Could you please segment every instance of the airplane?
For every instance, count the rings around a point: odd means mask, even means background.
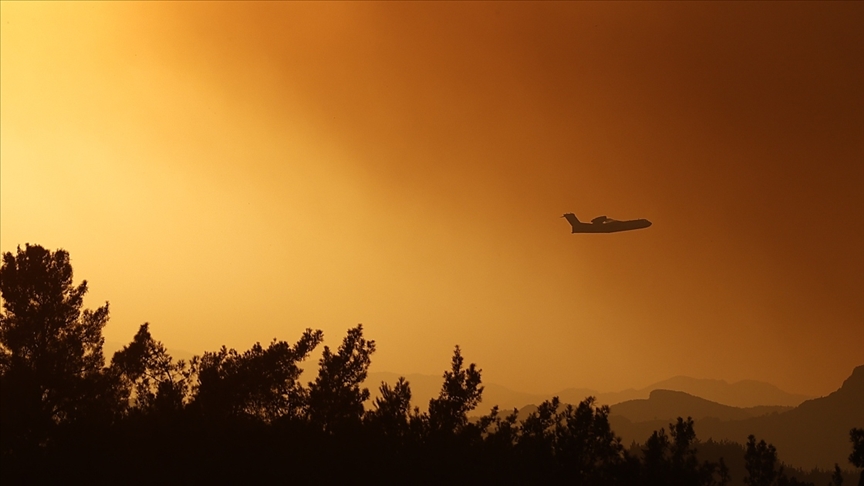
[[[572,225],[572,233],[609,233],[639,229],[646,228],[652,225],[650,221],[645,219],[641,219],[624,221],[619,221],[602,216],[599,216],[591,220],[591,223],[581,223],[573,213],[567,213],[562,216]]]

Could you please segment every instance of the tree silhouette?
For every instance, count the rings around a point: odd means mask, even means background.
[[[597,485],[614,483],[615,470],[622,467],[625,461],[624,450],[619,438],[612,432],[608,419],[610,410],[608,406],[594,407],[594,397],[588,397],[577,406],[567,405],[556,418],[554,455],[564,470],[564,474],[572,483]]]
[[[192,366],[197,372],[199,382],[196,395],[191,406],[200,413],[218,419],[229,417],[252,417],[269,422],[281,417],[296,418],[303,415],[307,399],[306,391],[298,381],[303,370],[297,364],[307,357],[323,338],[323,333],[319,330],[306,329],[301,338],[293,347],[284,341],[273,341],[266,350],[258,342],[249,350],[241,354],[233,349],[228,350],[224,346],[217,352],[208,352],[199,358],[193,359]]]
[[[331,432],[343,426],[355,426],[360,424],[364,410],[363,403],[370,397],[369,389],[359,387],[366,379],[372,355],[375,350],[375,342],[363,339],[362,324],[348,331],[336,354],[331,353],[329,347],[325,346],[319,364],[319,373],[315,381],[309,384],[309,397],[308,406],[309,416],[312,422]]]
[[[495,405],[486,417],[489,424],[486,428],[488,432],[486,436],[486,441],[494,453],[504,454],[510,450],[516,443],[519,437],[520,429],[518,422],[518,409],[514,409],[511,413],[502,418],[499,413],[498,405]]]
[[[101,372],[104,365],[102,329],[109,318],[108,302],[94,311],[82,310],[83,298],[87,291],[87,281],[74,287],[72,269],[68,253],[62,249],[52,252],[40,246],[27,244],[24,250],[18,247],[17,254],[5,253],[0,271],[0,290],[3,300],[3,311],[0,315],[0,372],[2,376],[2,413],[3,447],[20,440],[31,443],[43,442],[53,425],[73,421],[94,413],[98,404],[96,399],[106,394],[104,389],[108,384]]]
[[[557,414],[560,402],[557,396],[542,403],[523,420],[519,429],[519,434],[515,444],[517,456],[528,468],[541,472],[551,473],[555,466],[553,452],[555,445],[555,426],[557,422]]]
[[[864,468],[864,429],[858,428],[854,428],[850,430],[850,440],[853,445],[853,450],[848,459],[856,468]]]
[[[762,440],[757,443],[754,436],[750,435],[746,444],[745,459],[745,465],[748,475],[744,481],[750,486],[771,486],[777,484],[783,475],[783,469],[781,465],[778,471],[776,448],[772,445]]]
[[[835,463],[835,467],[831,478],[831,482],[829,486],[842,486],[844,480],[843,473],[838,464]]]
[[[848,459],[856,468],[864,468],[864,429],[858,428],[854,428],[850,430],[850,440],[852,443],[853,449]],[[864,470],[862,470],[859,479],[859,486],[864,486]]]
[[[409,383],[404,377],[400,377],[392,389],[388,384],[382,382],[380,389],[380,396],[375,399],[373,405],[374,409],[365,414],[365,420],[375,430],[387,437],[398,441],[408,435],[411,407],[411,392]]]
[[[174,362],[162,343],[153,339],[149,331],[149,324],[145,323],[141,326],[130,344],[114,354],[108,372],[117,376],[123,390],[123,394],[132,410],[144,413],[178,412],[190,398],[191,374],[193,369],[184,361]]]
[[[481,370],[477,369],[475,364],[471,363],[467,369],[463,367],[464,360],[459,347],[456,345],[451,363],[451,369],[443,374],[444,382],[438,397],[430,400],[429,405],[429,425],[434,432],[456,433],[462,431],[468,424],[467,413],[476,408],[482,400]]]
[[[728,469],[722,459],[717,463],[706,461],[699,463],[697,456],[697,447],[698,441],[695,433],[693,420],[689,417],[685,420],[679,416],[676,423],[669,425],[671,435],[667,436],[663,428],[653,433],[646,443],[646,447],[643,451],[644,459],[643,480],[645,484],[691,485],[723,485],[729,481]]]
[[[594,397],[588,397],[576,406],[567,405],[561,410],[558,396],[539,404],[536,410],[529,414],[516,430],[514,447],[517,461],[528,471],[532,471],[532,481],[596,485],[638,482],[639,464],[626,454],[619,438],[612,431],[608,420],[609,406],[594,406]],[[494,421],[503,432],[496,431],[488,436],[498,442],[502,441],[495,435],[512,436],[512,424],[516,417],[511,415],[505,422]]]
[[[628,453],[609,425],[609,406],[597,406],[591,396],[577,405],[563,405],[557,397],[544,402],[520,423],[517,410],[503,418],[495,406],[487,416],[468,418],[482,400],[481,370],[473,363],[467,366],[457,345],[437,398],[430,399],[427,413],[411,407],[411,387],[403,376],[392,386],[382,382],[381,393],[367,413],[363,407],[370,394],[364,385],[376,343],[364,338],[362,324],[350,329],[336,351],[324,346],[316,379],[304,388],[299,365],[323,340],[323,332],[307,329],[295,344],[274,340],[266,347],[256,344],[243,353],[225,348],[176,363],[144,323],[129,344],[113,355],[109,368],[104,366],[101,332],[108,318],[108,303],[94,311],[81,309],[87,282],[74,286],[68,253],[27,245],[3,256],[0,279],[3,310],[0,314],[0,483],[80,483],[138,482],[148,484],[174,481],[188,483],[255,482],[344,483],[388,471],[375,477],[382,483],[477,484],[567,484],[601,486],[625,484],[698,486],[723,485],[730,479],[725,464],[697,460],[711,442],[699,444],[691,417],[654,432],[641,449],[635,444]],[[734,457],[747,471],[746,483],[751,486],[789,486],[805,484],[784,475],[773,446],[750,436],[746,448],[734,444]],[[851,464],[864,468],[864,429],[851,429]],[[841,485],[843,474],[836,464],[830,484]],[[819,471],[819,483],[827,482],[828,473]]]

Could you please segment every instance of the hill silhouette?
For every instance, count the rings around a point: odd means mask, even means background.
[[[705,421],[700,433],[704,437],[714,436],[716,440],[725,434],[728,439],[743,442],[747,434],[754,434],[775,445],[782,460],[800,467],[832,468],[834,463],[846,464],[849,453],[848,433],[851,428],[864,426],[864,366],[858,366],[838,390],[827,396],[806,401],[794,409],[782,414],[770,415],[723,424],[713,421]]]
[[[848,436],[850,428],[864,426],[864,366],[858,366],[838,390],[826,396],[809,400],[790,410],[781,413],[773,412],[763,415],[739,418],[742,414],[755,413],[758,409],[737,409],[687,395],[663,391],[654,393],[644,402],[636,401],[613,406],[610,421],[612,428],[627,443],[634,441],[641,442],[653,431],[668,425],[668,415],[694,416],[696,432],[701,439],[727,440],[743,444],[750,433],[774,445],[781,460],[797,467],[830,469],[836,463],[846,467],[849,454]]]
[[[743,420],[772,413],[781,413],[793,409],[793,407],[771,406],[750,407],[744,408],[729,406],[679,391],[665,390],[660,389],[651,392],[648,399],[640,400],[632,400],[612,405],[610,416],[621,415],[633,422],[642,422],[656,420],[671,421],[678,417],[690,416],[696,420],[707,418],[715,418],[722,421],[737,420]]]
[[[626,401],[638,399],[647,399],[652,391],[659,389],[677,391],[700,397],[718,403],[735,407],[780,406],[796,406],[813,397],[784,391],[769,383],[753,380],[744,380],[730,384],[724,380],[694,378],[683,376],[678,376],[649,385],[640,389],[631,389],[610,393],[601,393],[596,396],[600,403],[612,405]]]

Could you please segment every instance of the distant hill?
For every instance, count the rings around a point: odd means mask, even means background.
[[[847,459],[850,452],[849,431],[852,427],[864,427],[864,366],[858,366],[838,390],[825,397],[808,400],[789,412],[723,424],[716,422],[705,422],[703,428],[706,434],[718,438],[725,434],[730,440],[743,441],[750,433],[775,445],[782,460],[800,467],[812,467],[831,468],[835,462],[849,468]]]
[[[694,416],[694,428],[699,439],[729,440],[741,444],[745,443],[749,434],[773,444],[777,449],[779,458],[788,464],[803,468],[832,468],[835,463],[849,469],[847,458],[851,450],[848,432],[852,427],[864,427],[864,366],[858,366],[838,390],[827,396],[806,401],[795,408],[781,413],[776,412],[748,418],[735,418],[743,413],[753,413],[758,409],[735,409],[690,396],[678,395],[668,392],[653,393],[645,403],[633,402],[613,407],[609,422],[617,435],[621,436],[626,445],[634,441],[643,443],[654,430],[664,427],[668,430],[669,418],[659,418],[678,411],[681,417]]]
[[[658,420],[665,421],[671,421],[680,416],[684,417],[691,416],[694,420],[708,418],[715,418],[722,421],[741,420],[772,413],[781,413],[793,409],[793,407],[771,406],[766,406],[742,408],[725,405],[686,393],[678,391],[666,390],[653,390],[647,399],[632,400],[612,405],[610,415],[617,415],[625,417],[632,422],[642,422]]]
[[[737,407],[776,406],[796,406],[813,397],[797,394],[788,393],[771,384],[753,380],[744,380],[730,384],[724,380],[690,378],[683,376],[678,376],[658,382],[641,389],[630,389],[619,392],[607,393],[601,393],[597,396],[598,402],[611,405],[635,399],[647,399],[652,391],[660,389],[684,392],[691,395],[722,404]]]
[[[656,383],[649,387],[653,389],[663,389],[680,391],[712,401],[735,407],[752,407],[765,405],[796,406],[813,397],[804,395],[788,393],[771,384],[753,380],[744,380],[729,384],[725,380],[698,379],[682,376],[677,376],[667,380]]]

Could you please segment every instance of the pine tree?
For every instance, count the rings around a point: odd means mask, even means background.
[[[0,271],[0,291],[3,301],[3,310],[0,314],[0,373],[2,381],[2,431],[4,452],[13,443],[42,443],[56,425],[94,416],[110,386],[102,372],[104,364],[102,330],[109,318],[108,303],[94,310],[82,310],[84,297],[88,289],[86,280],[73,286],[73,273],[69,255],[65,250],[49,251],[40,246],[27,244],[23,250],[18,246],[17,254],[5,253]]]

